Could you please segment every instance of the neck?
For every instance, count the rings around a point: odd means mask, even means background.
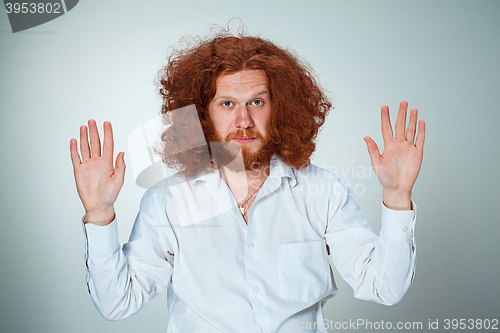
[[[244,168],[234,168],[234,166],[223,166],[220,170],[221,176],[227,184],[238,202],[244,201],[246,197],[250,195],[264,183],[269,174],[269,163],[265,164],[256,169],[248,170],[244,170]],[[236,170],[243,170],[241,171],[234,171]]]

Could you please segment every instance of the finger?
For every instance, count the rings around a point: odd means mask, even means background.
[[[388,106],[386,105],[381,108],[381,124],[382,134],[384,142],[393,138],[393,133],[390,121],[389,110]]]
[[[375,170],[380,160],[380,153],[378,147],[372,138],[368,137],[365,137],[364,139],[367,145],[368,152],[371,160],[372,166]]]
[[[124,179],[125,169],[126,168],[124,160],[124,152],[120,152],[117,156],[116,158],[115,167],[115,175],[123,184]]]
[[[401,101],[399,109],[398,114],[395,125],[395,129],[396,139],[402,138],[403,140],[405,137],[405,132],[406,118],[408,103],[405,101]]]
[[[100,140],[97,127],[95,120],[90,119],[88,123],[89,127],[90,141],[90,145],[92,156],[92,157],[101,156],[101,151]]]
[[[78,167],[81,163],[81,160],[77,150],[77,140],[73,138],[70,141],[70,152],[72,163],[74,168]]]
[[[409,142],[413,143],[415,138],[417,121],[418,115],[418,110],[414,108],[410,110],[410,118],[408,124],[406,135],[406,140]]]
[[[107,121],[103,123],[104,131],[103,152],[103,157],[105,157],[109,158],[112,163],[114,145],[112,129],[111,123]]]
[[[420,120],[418,124],[418,132],[416,140],[416,147],[419,151],[423,151],[424,144],[425,138],[425,122],[424,120]]]
[[[80,148],[83,161],[84,161],[90,158],[90,149],[88,141],[87,127],[85,126],[81,126],[80,129]]]

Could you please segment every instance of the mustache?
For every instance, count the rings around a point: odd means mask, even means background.
[[[224,139],[225,142],[230,142],[231,140],[232,139],[238,137],[246,137],[250,138],[263,139],[262,135],[260,133],[247,129],[240,129],[236,131],[236,132],[228,134]]]

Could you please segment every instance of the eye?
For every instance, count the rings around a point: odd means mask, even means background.
[[[233,103],[230,101],[225,101],[221,103],[223,104],[222,105],[225,107],[231,107]]]
[[[256,100],[255,100],[250,104],[257,106],[259,106],[263,104],[264,102],[262,100],[258,99]]]

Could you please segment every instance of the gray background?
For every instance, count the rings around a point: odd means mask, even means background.
[[[0,254],[0,332],[164,332],[167,324],[166,296],[160,295],[137,314],[120,322],[107,322],[94,309],[87,291],[83,258],[84,240],[80,220],[83,210],[75,189],[69,153],[69,139],[78,135],[78,128],[90,118],[95,118],[101,127],[104,120],[112,121],[115,129],[116,152],[125,151],[128,168],[124,187],[116,205],[121,243],[127,240],[144,190],[136,186],[127,153],[127,137],[132,130],[158,113],[160,103],[153,83],[155,74],[165,62],[168,51],[185,34],[205,34],[212,23],[224,25],[233,17],[240,17],[250,30],[295,51],[311,64],[335,105],[319,138],[314,163],[334,171],[351,184],[373,228],[379,230],[381,188],[374,176],[364,176],[356,172],[370,165],[363,137],[369,134],[381,145],[379,117],[380,106],[388,103],[394,120],[399,101],[408,100],[411,107],[418,107],[428,129],[423,167],[414,189],[414,200],[418,206],[418,267],[414,282],[404,299],[391,308],[354,299],[351,288],[337,275],[339,294],[324,307],[325,317],[336,322],[364,319],[374,322],[422,321],[426,328],[429,320],[459,319],[500,318],[498,185],[500,98],[500,1],[230,1],[82,1],[67,15],[22,33],[12,34],[6,14],[0,12],[0,109],[1,193]]]

